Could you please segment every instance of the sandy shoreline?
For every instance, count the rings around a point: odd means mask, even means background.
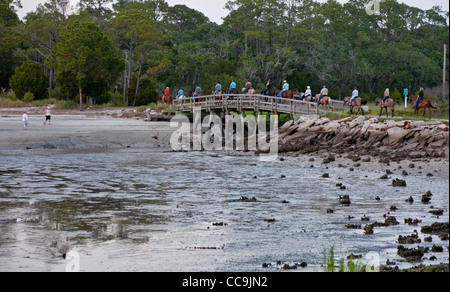
[[[92,110],[81,113],[74,111],[54,111],[51,126],[42,125],[45,119],[39,109],[29,111],[30,123],[27,132],[22,129],[21,115],[19,109],[0,110],[0,155],[23,154],[28,154],[45,151],[52,151],[72,149],[97,149],[145,148],[166,147],[170,149],[169,143],[171,135],[175,129],[170,127],[168,122],[146,122],[139,118],[141,114],[131,111],[126,112],[122,110]],[[317,152],[302,154],[296,151],[292,152],[281,153],[279,157],[293,157],[300,162],[313,165],[324,162],[330,166],[352,169],[374,170],[382,172],[388,171],[389,177],[406,177],[407,175],[432,176],[449,179],[449,157],[427,157],[415,159],[404,159],[397,162],[385,163],[382,158],[369,155],[363,155],[356,161],[349,151],[338,154],[333,154],[334,160],[326,161],[332,149],[324,149]],[[113,118],[119,114],[123,118]]]

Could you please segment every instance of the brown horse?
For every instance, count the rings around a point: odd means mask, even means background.
[[[319,106],[322,106],[323,109],[331,110],[331,98],[328,96],[324,96],[320,99]],[[319,100],[320,93],[316,95],[316,100]]]
[[[284,92],[283,93],[282,98],[293,99],[294,96],[297,92],[298,94],[298,91],[296,92],[292,90],[288,90]],[[280,97],[281,90],[276,90],[275,92],[275,96],[278,97]]]
[[[423,108],[423,116],[425,116],[426,109],[430,110],[429,111],[429,116],[431,120],[431,110],[434,109],[439,109],[439,108],[432,106],[431,101],[427,99],[422,99],[414,110],[414,115],[417,115],[417,117],[419,113],[419,109]],[[414,96],[410,96],[409,99],[409,101],[415,104],[418,98],[419,97]]]
[[[392,117],[394,117],[396,101],[390,98],[383,102],[383,99],[381,98],[376,98],[375,102],[375,106],[376,105],[380,104],[380,114],[379,116],[381,117],[383,111],[383,107],[386,111],[386,115],[388,118],[388,108],[390,108],[392,112]]]
[[[172,104],[173,102],[173,97],[170,95],[165,96],[163,95],[159,95],[159,100],[164,104]]]
[[[217,95],[219,95],[223,94],[223,91],[219,90],[219,92],[218,90],[216,94],[213,98],[213,100],[217,100],[215,99],[219,100],[220,99],[221,101],[221,97],[217,97]],[[211,95],[214,95],[214,91],[213,92],[212,90]]]
[[[232,88],[232,90],[231,88],[227,94],[230,94],[235,95],[239,94],[239,93],[238,89],[234,88]],[[226,97],[230,100],[234,100],[235,99],[233,98],[237,96],[228,96]]]
[[[361,106],[366,104],[367,102],[368,101],[363,101],[362,98],[358,97],[354,98],[352,102],[350,104],[351,97],[345,97],[344,100],[344,104],[345,104],[349,105],[350,109],[350,113],[353,114],[353,111],[354,107],[357,107],[358,109],[355,114],[359,114],[358,113],[360,110],[363,116],[364,114],[364,112]]]
[[[195,98],[195,102],[201,102],[203,98],[203,94],[199,93],[195,96],[194,100]],[[191,94],[194,95],[195,91],[194,93]]]

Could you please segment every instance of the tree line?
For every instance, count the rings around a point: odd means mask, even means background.
[[[242,87],[249,78],[256,89],[262,89],[269,78],[279,89],[283,80],[287,80],[291,87],[302,91],[309,85],[316,94],[325,85],[329,88],[331,97],[341,99],[357,87],[362,95],[374,97],[381,94],[388,87],[395,96],[401,97],[404,87],[417,92],[420,87],[434,87],[442,83],[442,69],[444,60],[443,45],[449,42],[448,12],[439,7],[423,10],[392,0],[381,1],[378,13],[367,13],[368,0],[350,0],[344,4],[331,0],[324,3],[311,0],[229,0],[225,7],[229,12],[220,25],[212,22],[202,13],[183,5],[170,6],[163,0],[81,0],[76,13],[69,13],[66,0],[49,0],[21,19],[16,15],[21,0],[0,0],[0,86],[3,91],[12,89],[19,100],[31,92],[35,99],[71,99],[81,103],[86,97],[95,98],[98,103],[113,102],[117,104],[138,106],[157,101],[157,97],[168,86],[174,93],[182,87],[188,95],[198,85],[208,94],[219,81],[226,88],[233,80]]]

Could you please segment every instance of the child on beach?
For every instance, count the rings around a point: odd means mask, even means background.
[[[50,107],[47,107],[46,112],[45,110],[45,115],[46,119],[44,123],[45,126],[47,122],[47,120],[50,126],[51,118],[51,111]]]
[[[29,117],[28,119],[27,111],[24,111],[24,113],[22,119],[22,120],[24,124],[24,130],[27,130],[28,123]]]

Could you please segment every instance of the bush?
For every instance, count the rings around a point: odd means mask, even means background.
[[[23,100],[23,101],[28,103],[32,102],[35,98],[34,94],[30,92],[26,92],[28,93],[25,93]]]
[[[26,93],[33,93],[36,99],[45,99],[48,95],[48,91],[49,83],[48,79],[44,74],[41,67],[28,61],[16,68],[14,75],[10,79],[10,86],[14,91],[18,99],[23,100]]]

